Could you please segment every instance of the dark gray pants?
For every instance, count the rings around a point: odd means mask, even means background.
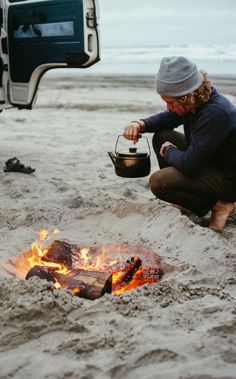
[[[187,144],[184,134],[174,131],[167,130],[157,133],[155,133],[153,137],[153,147],[157,157],[160,169],[152,174],[150,178],[150,189],[156,197],[167,202],[180,205],[183,207],[188,209],[200,217],[205,215],[211,210],[218,200],[227,201],[236,201],[236,194],[230,179],[222,172],[216,168],[211,166],[208,166],[201,171],[197,176],[190,178],[186,177],[174,167],[169,167],[164,158],[161,157],[159,153],[161,145],[166,141],[170,141],[175,145],[182,150],[187,150]]]

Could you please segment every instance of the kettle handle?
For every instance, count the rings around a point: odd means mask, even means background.
[[[142,136],[142,134],[139,134],[139,138],[145,138],[147,142],[149,152],[149,156],[151,156],[151,151],[149,142],[147,137]],[[115,149],[115,154],[117,154],[117,147],[119,140],[120,137],[125,138],[123,135],[118,135],[116,142]]]

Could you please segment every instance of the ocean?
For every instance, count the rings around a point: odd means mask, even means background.
[[[158,69],[162,57],[167,56],[185,56],[195,62],[198,68],[206,71],[210,75],[236,76],[236,45],[219,45],[199,45],[191,46],[185,45],[177,46],[165,45],[167,46],[144,47],[127,47],[105,48],[101,49],[101,61],[87,70],[88,73],[93,74],[105,74],[114,75],[118,74],[131,75],[155,75]]]
[[[209,76],[213,76],[236,77],[236,44],[227,46],[223,45],[199,45],[191,46],[185,45],[177,46],[165,45],[167,46],[144,47],[107,47],[101,48],[101,61],[90,67],[85,69],[63,69],[51,70],[45,75],[49,76],[106,75],[142,75],[155,76],[161,60],[165,56],[184,56],[195,62],[199,70],[203,70],[207,72]]]
[[[181,55],[187,57],[195,62],[199,69],[204,69],[210,75],[221,75],[236,76],[236,0],[230,0],[177,0],[171,0],[167,2],[160,0],[99,0],[100,12],[101,50],[101,62],[89,69],[90,73],[106,74],[114,74],[155,75],[158,69],[161,58],[165,56]]]
[[[78,74],[119,75],[155,75],[158,69],[161,58],[165,56],[182,55],[194,61],[200,69],[207,71],[209,75],[230,76],[236,76],[236,0],[197,0],[169,0],[165,3],[161,0],[99,0],[100,16],[99,23],[100,33],[101,61],[95,65],[85,70],[78,70]]]

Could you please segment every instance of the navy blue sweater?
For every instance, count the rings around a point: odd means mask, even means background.
[[[181,150],[172,146],[168,147],[165,154],[165,158],[168,164],[175,167],[180,171],[187,176],[194,176],[205,166],[209,163],[214,165],[226,171],[236,173],[236,107],[213,87],[211,96],[208,102],[198,107],[195,114],[190,112],[184,115],[179,115],[172,111],[168,110],[143,119],[146,125],[146,132],[156,132],[167,129],[172,130],[180,125],[184,125],[184,131],[188,146],[186,151]]]

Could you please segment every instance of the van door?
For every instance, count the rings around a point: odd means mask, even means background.
[[[4,52],[6,61],[4,66],[8,71],[8,100],[10,104],[25,108],[31,108],[34,101],[40,79],[47,70],[58,67],[72,67],[83,68],[88,67],[99,61],[99,54],[98,13],[98,6],[95,0],[17,0],[7,0],[5,9],[2,10],[7,13],[6,24],[6,46]],[[2,45],[4,51],[4,39]]]

